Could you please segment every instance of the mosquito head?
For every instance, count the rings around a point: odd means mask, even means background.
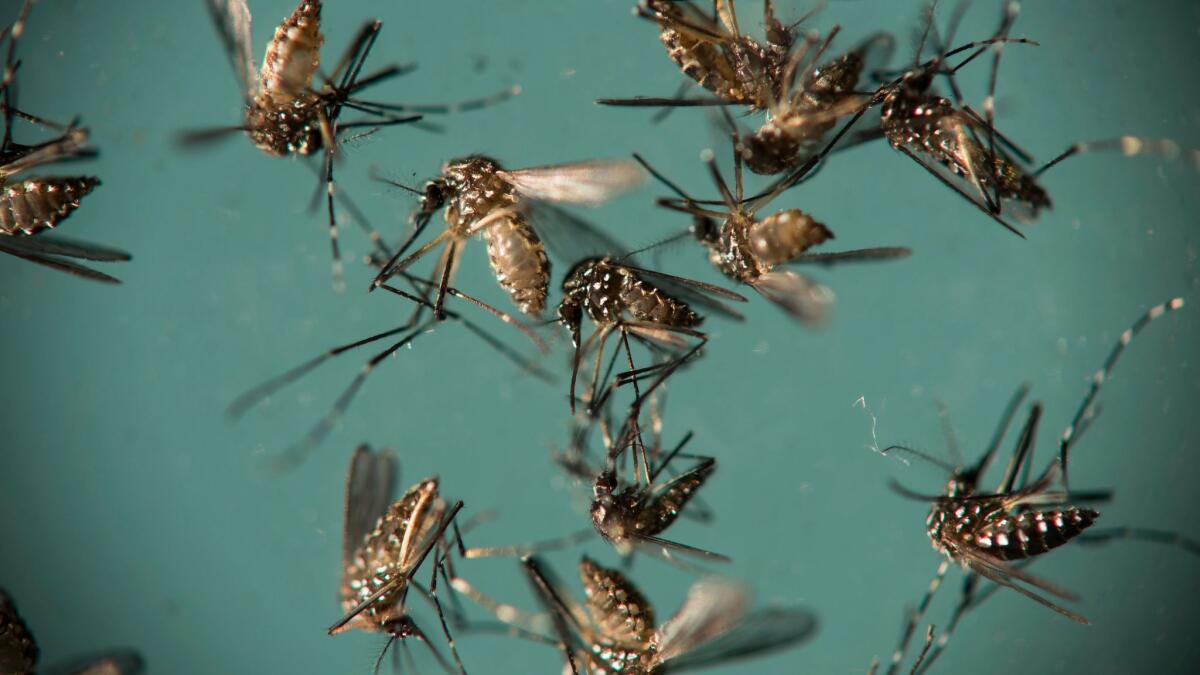
[[[425,214],[431,214],[443,207],[450,196],[448,187],[444,179],[439,178],[427,182],[424,187],[420,199],[420,213]]]
[[[581,306],[570,294],[562,300],[557,309],[557,314],[559,323],[570,331],[572,344],[575,349],[579,349],[582,318]]]

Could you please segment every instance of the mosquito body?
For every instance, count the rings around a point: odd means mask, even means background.
[[[749,592],[737,582],[710,577],[694,583],[680,609],[662,624],[656,625],[656,613],[643,592],[620,572],[602,566],[584,556],[579,563],[579,576],[585,593],[584,603],[578,603],[541,560],[527,556],[522,562],[537,599],[548,614],[554,637],[539,634],[545,622],[488,599],[460,578],[452,580],[455,589],[480,603],[502,621],[522,629],[524,636],[557,646],[563,651],[569,672],[599,675],[624,673],[640,675],[683,671],[702,668],[798,646],[815,633],[817,620],[810,612],[795,606],[770,607],[751,612]]]
[[[945,557],[916,611],[909,618],[888,672],[897,672],[909,641],[952,562],[958,564],[971,576],[978,576],[1015,591],[1076,622],[1087,624],[1087,619],[1059,605],[1032,589],[1068,600],[1076,599],[1072,593],[1022,570],[1023,564],[1071,541],[1089,536],[1084,532],[1099,519],[1099,512],[1078,502],[1111,499],[1110,491],[1072,492],[1067,483],[1068,450],[1095,414],[1095,399],[1126,346],[1150,321],[1184,305],[1178,298],[1149,309],[1134,325],[1125,331],[1100,370],[1093,377],[1091,387],[1062,436],[1058,455],[1036,479],[1031,479],[1033,447],[1042,411],[1041,403],[1033,404],[998,488],[988,493],[979,486],[1029,388],[1023,387],[1010,402],[987,449],[974,465],[954,468],[919,451],[896,445],[888,449],[908,452],[953,470],[943,494],[932,498],[917,495],[895,484],[895,489],[903,495],[932,502],[925,528],[933,549]],[[974,582],[970,582],[950,627],[951,632],[964,611],[972,606]],[[1160,533],[1121,530],[1124,535],[1164,541]],[[937,657],[949,636],[947,632],[928,663]],[[1108,534],[1103,540],[1122,535]],[[1195,548],[1184,541],[1183,548]]]
[[[31,632],[17,611],[14,603],[7,593],[0,589],[0,673],[7,675],[33,675],[38,672],[68,672],[74,675],[134,675],[144,670],[144,664],[140,655],[131,650],[116,650],[74,659],[68,664],[56,664],[55,668],[39,670],[39,648]]]
[[[598,103],[605,105],[645,107],[668,107],[707,105],[742,105],[752,111],[766,109],[779,98],[779,84],[795,40],[795,25],[785,25],[775,17],[772,0],[764,2],[765,44],[741,32],[731,0],[714,0],[711,16],[689,1],[663,0],[642,0],[636,8],[637,14],[656,23],[660,30],[660,39],[666,48],[668,56],[686,76],[712,94],[711,98],[683,98],[684,88],[677,96],[668,98],[638,97],[623,99],[598,99]]]
[[[742,153],[748,168],[758,174],[772,175],[796,169],[820,151],[839,119],[851,115],[866,104],[870,97],[861,93],[862,84],[871,73],[884,66],[891,56],[896,40],[888,33],[878,33],[869,37],[853,49],[819,66],[813,67],[825,53],[838,30],[834,29],[816,50],[817,40],[807,40],[802,50],[798,48],[781,76],[778,96],[773,99],[767,109],[768,117],[758,130],[747,137]],[[860,141],[869,138],[873,134],[864,134]],[[797,73],[802,74],[797,83]]]
[[[19,64],[14,55],[34,0],[26,0],[15,22],[0,34],[0,43],[7,34],[8,45],[6,63],[0,88],[3,98],[0,106],[4,119],[4,133],[0,148],[0,252],[90,280],[117,283],[118,279],[75,262],[71,259],[107,262],[128,261],[129,253],[92,244],[37,236],[57,226],[79,208],[82,199],[100,185],[98,177],[85,175],[63,176],[28,175],[30,171],[47,164],[92,156],[96,153],[88,145],[89,132],[73,123],[63,126],[18,110],[13,105],[16,70]],[[14,121],[19,120],[59,132],[58,136],[33,146],[16,143],[13,134]]]
[[[723,200],[723,209],[719,210],[703,205],[646,163],[640,156],[634,155],[650,173],[678,196],[680,200],[659,200],[659,205],[692,215],[691,235],[707,249],[711,264],[729,279],[749,286],[797,320],[817,325],[824,320],[833,301],[832,291],[802,274],[778,267],[785,265],[810,263],[829,264],[845,262],[894,259],[907,256],[912,252],[904,247],[881,247],[831,253],[811,254],[808,250],[835,237],[827,227],[799,209],[786,209],[760,219],[757,214],[790,185],[782,181],[761,195],[748,199],[744,197],[742,162],[742,143],[735,126],[732,131],[735,179],[732,192],[712,158],[708,159],[709,170]]]
[[[630,365],[630,371],[617,379],[620,384],[626,377],[639,375],[633,365],[628,343],[629,337],[678,350],[686,348],[687,338],[694,338],[698,342],[681,356],[666,364],[650,368],[661,372],[655,383],[634,401],[635,408],[680,365],[700,350],[709,338],[697,329],[704,319],[692,306],[696,302],[738,320],[741,315],[714,298],[744,302],[743,296],[712,285],[631,266],[609,257],[582,259],[566,276],[562,284],[564,297],[557,310],[559,322],[569,331],[575,349],[570,394],[572,412],[575,404],[575,384],[582,357],[594,346],[597,354],[588,400],[593,406],[599,403],[598,381],[606,341],[614,332],[619,333]],[[584,314],[597,326],[586,341],[581,341],[581,327]]]
[[[462,506],[461,501],[451,505],[439,494],[437,477],[428,478],[411,487],[401,498],[388,506],[396,472],[394,454],[389,451],[376,453],[361,445],[353,455],[347,477],[343,542],[343,578],[341,586],[341,602],[345,615],[329,629],[330,635],[353,629],[388,634],[390,642],[415,637],[426,643],[440,662],[443,658],[408,614],[407,592],[415,585],[414,575],[430,553],[442,546],[446,531]],[[436,572],[429,591],[422,591],[433,603],[445,625],[436,596]],[[458,663],[453,640],[447,630],[445,635]]]
[[[435,304],[440,315],[446,287],[452,280],[464,246],[478,233],[486,243],[489,261],[497,281],[522,313],[533,318],[542,315],[550,285],[550,263],[544,242],[534,227],[535,220],[549,228],[560,211],[548,210],[551,203],[595,206],[641,184],[641,172],[631,163],[619,161],[597,161],[506,171],[497,160],[478,154],[446,162],[439,177],[425,184],[411,237],[381,270],[374,283],[376,287],[440,245],[443,249],[433,277],[441,280]],[[401,260],[402,256],[436,213],[444,208],[445,230]],[[567,227],[586,228],[582,222],[574,219]]]

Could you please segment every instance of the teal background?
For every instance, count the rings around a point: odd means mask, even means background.
[[[21,105],[53,119],[82,114],[103,156],[84,168],[105,181],[62,228],[65,234],[128,248],[135,261],[106,269],[125,279],[122,287],[100,287],[8,258],[0,260],[3,457],[0,473],[0,583],[12,592],[50,661],[117,643],[143,650],[151,673],[368,673],[384,639],[360,634],[327,638],[323,630],[336,618],[342,482],[350,450],[361,441],[398,448],[404,486],[434,472],[470,512],[498,508],[501,519],[473,535],[475,544],[546,538],[585,526],[584,497],[546,459],[566,438],[565,379],[552,388],[527,377],[451,323],[383,363],[329,440],[297,472],[264,478],[260,460],[300,437],[356,373],[368,353],[338,358],[233,425],[222,410],[241,391],[332,346],[388,328],[406,317],[409,306],[364,289],[370,273],[353,262],[367,247],[353,227],[344,228],[350,291],[331,293],[324,212],[308,213],[313,175],[298,163],[265,157],[241,137],[202,153],[182,153],[171,142],[175,131],[239,121],[237,89],[201,2],[42,1],[35,7],[21,51]],[[837,248],[907,244],[916,254],[904,262],[812,272],[839,293],[835,320],[822,332],[803,331],[756,297],[744,325],[712,320],[709,355],[670,387],[667,438],[695,430],[694,450],[719,457],[719,470],[703,495],[719,516],[712,526],[680,522],[672,537],[735,557],[725,571],[752,584],[760,601],[800,601],[820,614],[820,634],[803,648],[714,673],[856,673],[893,648],[904,605],[919,599],[938,561],[923,532],[925,507],[887,490],[889,477],[924,493],[941,489],[937,469],[873,453],[873,419],[879,445],[905,443],[945,453],[934,400],[944,400],[969,458],[982,448],[1010,394],[1023,380],[1046,405],[1037,464],[1041,465],[1118,334],[1150,305],[1183,294],[1190,306],[1152,326],[1126,355],[1102,397],[1103,413],[1076,450],[1072,484],[1117,490],[1100,524],[1154,526],[1200,537],[1196,522],[1200,320],[1197,175],[1186,164],[1097,153],[1062,165],[1045,179],[1057,206],[1019,240],[969,208],[903,157],[880,144],[843,152],[815,179],[773,205],[803,208],[835,230]],[[483,151],[514,167],[641,153],[694,192],[711,192],[698,152],[718,142],[702,112],[682,110],[656,128],[646,111],[597,108],[594,97],[672,93],[679,79],[650,24],[630,17],[631,0],[448,2],[329,2],[325,10],[326,58],[339,51],[368,16],[385,22],[372,64],[417,60],[418,72],[373,91],[376,98],[414,102],[453,101],[521,83],[523,95],[494,109],[444,118],[445,134],[393,128],[347,149],[341,183],[383,231],[397,237],[413,199],[368,178],[370,166],[412,183],[434,175],[445,158]],[[1194,85],[1200,10],[1195,3],[1027,2],[1014,33],[1039,39],[1043,46],[1006,50],[997,94],[1002,128],[1041,159],[1076,141],[1136,132],[1200,148],[1200,112]],[[1079,627],[1011,592],[999,593],[964,621],[938,672],[1191,672],[1200,656],[1197,560],[1176,549],[1126,542],[1056,551],[1032,569],[1076,591],[1093,626]],[[842,47],[881,27],[897,33],[902,63],[920,2],[831,2],[814,26],[843,25]],[[460,649],[472,673],[558,672],[559,656],[548,648],[488,636],[461,636]],[[634,247],[675,232],[684,221],[654,207],[652,186],[588,215]],[[514,560],[463,563],[462,573],[496,596],[533,608]],[[647,558],[632,570],[664,619],[679,605],[690,578]],[[478,244],[469,249],[457,284],[507,308]],[[699,250],[688,246],[663,254],[664,269],[720,284]],[[254,0],[255,57],[294,2]],[[959,36],[990,35],[998,3],[977,2]],[[954,570],[928,618],[944,625],[962,575]],[[548,556],[574,588],[575,551]],[[985,69],[964,76],[972,102],[982,100]],[[742,23],[757,27],[759,2],[740,2]],[[617,558],[597,540],[584,549],[609,565]],[[785,1],[782,16],[799,16],[808,5]],[[496,323],[495,333],[521,347],[519,335]],[[15,16],[19,2],[4,0],[0,22]],[[547,366],[565,367],[562,340]]]

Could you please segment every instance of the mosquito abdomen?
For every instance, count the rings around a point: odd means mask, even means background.
[[[755,256],[759,262],[765,266],[771,267],[791,260],[811,247],[834,237],[831,231],[824,225],[798,209],[788,209],[771,215],[750,225],[748,238]]]
[[[540,316],[544,308],[550,280],[550,264],[541,241],[519,212],[502,218],[485,230],[483,236],[486,243],[489,261],[498,281],[523,313],[530,316]]]
[[[991,519],[975,533],[974,542],[978,548],[1004,560],[1017,560],[1035,556],[1062,545],[1092,525],[1099,516],[1098,512],[1085,508],[1069,507],[1061,510],[1045,511],[1029,511],[1014,515],[1005,515],[997,519]]]
[[[691,327],[699,325],[702,321],[702,317],[693,311],[687,303],[669,296],[657,288],[626,271],[622,283],[620,294],[621,302],[629,313],[637,320],[676,327]]]
[[[70,215],[80,204],[81,199],[100,184],[99,178],[90,176],[68,177],[33,177],[4,187],[0,199],[0,233],[7,235],[32,235],[55,226]]]
[[[301,3],[285,21],[277,28],[274,36],[267,46],[261,71],[260,94],[268,97],[278,106],[289,104],[294,99],[311,90],[313,78],[319,65],[323,36],[320,30],[321,3],[317,0],[308,0]]]

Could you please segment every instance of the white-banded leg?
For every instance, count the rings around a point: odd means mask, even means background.
[[[943,559],[938,566],[925,594],[915,610],[910,613],[904,624],[899,642],[891,657],[887,673],[889,675],[894,675],[898,672],[912,637],[930,605],[934,596],[942,584],[950,566],[950,559]]]

